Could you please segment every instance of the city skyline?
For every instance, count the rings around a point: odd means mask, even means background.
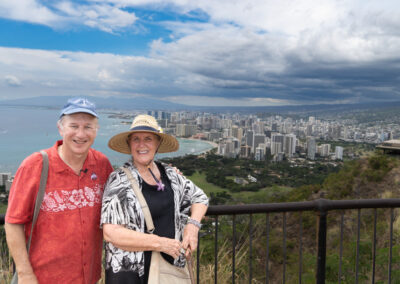
[[[325,0],[317,3],[308,0],[296,1],[174,1],[94,0],[88,1],[46,1],[36,0],[10,1],[0,1],[0,100],[51,95],[139,98],[148,98],[186,105],[209,106],[264,106],[362,103],[396,101],[400,100],[399,83],[400,35],[396,32],[400,26],[400,9],[395,1],[345,1]]]

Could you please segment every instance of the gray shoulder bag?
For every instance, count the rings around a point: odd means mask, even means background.
[[[158,251],[152,251],[151,261],[149,273],[148,284],[194,284],[194,278],[193,271],[191,263],[191,259],[188,259],[184,268],[181,268],[171,264],[164,259]],[[154,230],[154,226],[150,211],[146,201],[141,191],[138,186],[137,182],[132,175],[129,169],[121,167],[121,168],[126,174],[131,184],[135,194],[139,202],[143,212],[147,228],[147,233],[152,234]]]
[[[48,173],[49,162],[47,153],[44,151],[40,151],[41,154],[43,159],[43,164],[42,168],[40,181],[39,188],[36,199],[33,218],[32,221],[31,233],[30,234],[27,246],[28,255],[29,257],[29,253],[31,242],[34,227],[36,223],[40,209],[44,196],[47,181]],[[18,282],[18,276],[16,270],[11,281],[11,284],[17,284]]]

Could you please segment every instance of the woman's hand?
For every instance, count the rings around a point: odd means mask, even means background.
[[[179,257],[180,256],[182,247],[183,247],[181,242],[177,240],[163,237],[160,237],[160,244],[159,251],[162,252],[163,252],[171,256],[175,259]]]
[[[190,254],[197,249],[199,228],[196,226],[192,224],[187,224],[185,227],[183,236],[183,240],[182,244],[184,249],[186,250],[185,255],[188,258]]]

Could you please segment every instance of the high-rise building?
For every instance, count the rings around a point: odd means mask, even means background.
[[[340,138],[341,132],[341,126],[339,125],[333,125],[328,127],[328,136],[333,139],[337,139]]]
[[[254,144],[254,132],[249,130],[246,133],[246,145],[250,147],[252,151]]]
[[[278,153],[282,153],[283,152],[284,136],[284,135],[278,133],[275,133],[271,134],[271,154],[274,155]]]
[[[256,147],[255,152],[255,159],[256,161],[260,161],[265,160],[265,147]]]
[[[264,144],[266,139],[266,136],[263,134],[255,134],[254,136],[254,140],[253,145],[254,149],[258,147],[260,143],[261,144]]]
[[[243,129],[240,127],[236,126],[232,126],[231,130],[232,136],[232,137],[236,138],[240,141],[242,140],[243,134]]]
[[[329,144],[322,144],[320,147],[320,155],[324,157],[326,157],[330,155],[330,151],[331,145]]]
[[[316,143],[315,138],[311,137],[307,137],[307,158],[313,160],[315,159],[316,147]]]
[[[218,146],[218,151],[216,152],[220,155],[226,156],[227,157],[234,158],[237,156],[237,152],[235,148],[235,142],[230,139],[226,139],[228,140],[221,141]]]
[[[232,127],[232,120],[228,119],[222,119],[220,122],[221,128],[225,128],[227,129]]]
[[[343,147],[339,146],[336,146],[335,149],[335,159],[342,160],[343,160]]]
[[[157,121],[160,127],[164,128],[168,127],[168,120],[166,119],[158,119]]]
[[[238,138],[238,133],[239,127],[235,125],[233,125],[231,129],[231,133],[232,137]]]
[[[14,177],[12,176],[7,180],[5,182],[5,191],[8,192],[9,192],[13,182]]]
[[[287,157],[291,158],[295,152],[296,150],[296,136],[293,134],[288,134],[284,136],[283,151],[286,155]]]
[[[208,140],[213,141],[220,139],[222,137],[222,133],[220,132],[218,132],[214,130],[212,130],[212,131],[208,133]]]
[[[251,153],[251,147],[246,145],[242,145],[240,148],[240,157],[243,158],[249,158]]]
[[[260,121],[258,121],[254,123],[253,122],[252,129],[253,130],[255,134],[260,134],[264,133],[264,122]]]
[[[189,137],[195,134],[196,134],[197,127],[196,125],[182,124],[177,124],[176,127],[176,136],[181,137]]]
[[[0,173],[0,186],[4,186],[6,185],[6,181],[10,179],[11,177],[11,173]]]
[[[306,130],[306,135],[308,136],[312,136],[313,132],[313,125],[307,125]]]

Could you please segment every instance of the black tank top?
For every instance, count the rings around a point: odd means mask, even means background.
[[[164,191],[157,191],[157,185],[149,185],[142,179],[142,192],[150,209],[155,229],[153,234],[164,237],[171,238],[175,238],[175,213],[174,196],[171,184],[166,174],[165,169],[160,163],[156,162],[156,163],[161,175],[161,180],[165,186]],[[151,251],[144,251],[145,270],[145,274],[140,278],[137,272],[127,271],[121,271],[113,274],[112,269],[106,270],[106,284],[145,284],[147,283],[151,259]],[[161,253],[165,260],[172,264],[174,260],[171,256]],[[145,226],[145,232],[147,232],[147,226]]]

